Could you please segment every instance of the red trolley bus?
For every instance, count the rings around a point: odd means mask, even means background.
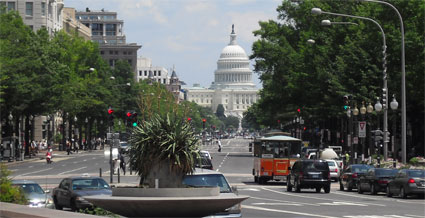
[[[300,139],[295,138],[285,135],[278,135],[274,134],[271,136],[267,135],[264,137],[258,138],[254,140],[254,163],[252,172],[254,177],[254,181],[260,183],[258,184],[263,184],[270,180],[274,180],[278,181],[282,180],[286,180],[286,177],[289,173],[288,167],[292,166],[296,160],[300,159],[302,143]]]

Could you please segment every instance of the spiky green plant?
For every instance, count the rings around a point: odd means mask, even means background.
[[[193,172],[195,161],[199,158],[197,140],[190,124],[180,117],[173,114],[168,113],[164,115],[154,114],[134,129],[131,139],[130,160],[132,165],[136,170],[140,178],[140,185],[147,185],[150,187],[155,187],[155,179],[159,179],[159,187],[182,187],[182,180],[184,175]]]

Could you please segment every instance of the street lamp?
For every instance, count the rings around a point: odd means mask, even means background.
[[[393,156],[394,162],[394,166],[395,168],[396,151],[395,146],[396,134],[396,130],[397,114],[396,112],[398,108],[398,103],[395,97],[395,95],[393,95],[393,99],[391,103],[390,102],[390,106],[394,113],[393,116],[393,126],[392,141],[391,139],[392,143]]]
[[[322,26],[329,26],[337,24],[338,25],[358,25],[357,23],[351,22],[332,22],[329,20],[322,20],[321,23]]]
[[[402,119],[402,160],[403,164],[406,164],[406,96],[405,75],[405,50],[404,29],[403,20],[400,13],[399,12],[396,7],[389,3],[384,1],[374,0],[360,0],[363,1],[368,2],[372,2],[386,5],[390,7],[396,12],[398,16],[400,21],[401,37],[401,69],[402,73],[401,88],[401,92],[402,104],[401,108],[402,116],[401,121]]]
[[[10,141],[11,143],[10,148],[10,152],[9,161],[13,161],[16,155],[16,147],[15,134],[13,118],[14,118],[11,112],[10,111],[8,118],[11,126],[12,132],[12,139]]]
[[[371,21],[372,22],[377,25],[381,32],[381,33],[383,40],[382,52],[383,56],[383,90],[382,88],[383,94],[383,108],[384,112],[383,129],[384,134],[383,138],[384,144],[384,159],[387,160],[388,141],[388,130],[387,126],[388,122],[387,114],[388,106],[387,101],[388,103],[388,97],[387,78],[386,69],[387,71],[386,62],[386,40],[384,31],[379,23],[372,19],[371,18],[352,15],[342,14],[330,12],[323,11],[319,8],[312,8],[311,13],[320,15],[321,14],[326,14],[336,16],[340,16],[353,18]],[[325,22],[326,24],[329,22]]]

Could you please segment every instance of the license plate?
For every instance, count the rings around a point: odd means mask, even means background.
[[[319,175],[315,174],[314,175],[313,173],[312,178],[319,178]]]

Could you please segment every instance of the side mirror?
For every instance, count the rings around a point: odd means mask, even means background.
[[[231,187],[233,191],[233,194],[234,192],[237,196],[239,194],[238,191],[237,186],[233,186]]]

